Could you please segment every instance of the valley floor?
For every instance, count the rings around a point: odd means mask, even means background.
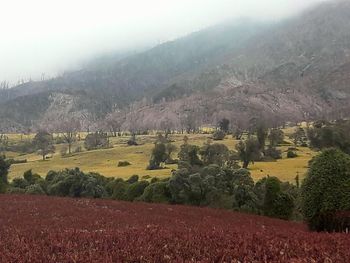
[[[167,165],[166,169],[149,171],[145,169],[148,165],[152,149],[157,136],[145,135],[143,136],[137,136],[138,146],[127,146],[126,142],[130,137],[119,137],[111,138],[112,148],[75,153],[71,156],[63,157],[60,156],[60,149],[65,146],[64,144],[56,145],[56,153],[48,160],[42,161],[40,156],[36,154],[19,155],[11,152],[6,153],[7,157],[14,158],[20,160],[26,159],[29,162],[22,164],[15,164],[11,166],[9,178],[22,177],[24,172],[30,169],[44,177],[49,170],[59,170],[78,167],[85,172],[97,172],[105,176],[118,177],[126,179],[135,174],[141,177],[146,175],[163,178],[171,176],[171,170],[178,167],[175,165]],[[299,147],[297,153],[299,157],[291,159],[286,159],[286,151],[289,146],[282,146],[283,159],[275,161],[263,162],[258,162],[249,166],[253,179],[257,180],[266,176],[275,176],[284,181],[289,181],[293,183],[297,173],[302,178],[307,170],[308,162],[316,153],[306,147]],[[209,134],[188,134],[190,144],[194,144],[201,146],[212,136]],[[238,141],[232,138],[232,136],[226,136],[226,140],[214,142],[225,144],[230,150],[234,150]],[[183,142],[184,135],[176,134],[178,135],[169,135],[178,149]],[[132,165],[125,167],[117,167],[117,163],[122,160],[129,161]],[[83,146],[83,140],[76,143],[73,148]],[[177,153],[174,153],[175,158]]]
[[[348,262],[350,255],[350,239],[348,234],[310,233],[303,224],[215,209],[153,204],[118,202],[110,200],[76,199],[39,196],[17,195],[0,195],[0,262],[196,262]]]

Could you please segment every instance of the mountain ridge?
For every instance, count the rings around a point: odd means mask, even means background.
[[[130,120],[138,119],[140,123],[146,123],[141,129],[148,127],[159,127],[160,123],[172,119],[174,128],[180,128],[181,117],[188,116],[185,105],[190,104],[198,106],[190,111],[197,112],[198,124],[214,124],[219,119],[225,117],[234,120],[241,116],[245,118],[260,117],[282,121],[297,121],[322,117],[336,118],[340,115],[348,115],[350,109],[346,102],[350,99],[350,90],[347,77],[350,72],[350,33],[347,29],[350,25],[350,3],[346,1],[326,2],[297,16],[276,24],[256,24],[250,21],[239,24],[212,27],[176,40],[162,44],[144,52],[121,59],[98,71],[87,69],[69,73],[51,80],[28,83],[14,89],[13,94],[7,101],[0,100],[0,120],[8,119],[20,126],[36,126],[43,122],[50,105],[45,104],[40,111],[24,118],[3,115],[3,108],[8,107],[15,113],[21,110],[12,106],[20,97],[35,101],[39,97],[44,100],[49,98],[48,93],[65,94],[76,97],[77,103],[71,112],[88,112],[92,123],[102,120],[109,112],[122,111],[124,116],[125,129],[131,128]],[[166,114],[160,115],[162,108],[168,108]]]

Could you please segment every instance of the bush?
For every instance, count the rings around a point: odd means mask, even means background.
[[[120,167],[125,167],[131,165],[131,163],[127,161],[119,161],[117,166]]]
[[[117,181],[113,182],[113,190],[112,197],[113,199],[126,201],[127,199],[126,192],[129,185],[129,184],[125,182],[121,179],[119,180],[115,180]]]
[[[280,159],[282,158],[282,154],[281,151],[274,147],[269,147],[265,150],[264,154],[265,152],[265,157],[269,157],[275,160]]]
[[[65,196],[76,197],[86,197],[99,198],[103,197],[107,195],[105,187],[109,182],[111,180],[96,173],[88,173],[86,174],[82,172],[77,168],[75,169],[68,169],[58,172],[49,172],[45,180],[47,186],[47,190],[49,195]]]
[[[144,192],[140,198],[140,200],[147,202],[156,203],[169,203],[171,196],[168,186],[169,185],[165,182],[158,182],[151,184],[145,188]]]
[[[33,184],[34,184],[38,182],[38,180],[42,179],[39,174],[34,174],[33,175],[32,170],[29,170],[23,173],[25,174],[23,176],[25,181],[26,180],[30,185]]]
[[[12,165],[15,164],[20,164],[27,163],[27,159],[19,160],[11,159],[6,160]]]
[[[41,186],[38,184],[32,184],[34,185],[29,185],[25,190],[25,194],[38,195],[44,195],[45,193]]]
[[[212,137],[214,141],[215,140],[222,140],[224,139],[226,135],[223,131],[219,130],[214,132]]]
[[[27,191],[25,189],[16,187],[10,187],[7,189],[7,193],[10,194],[23,194]]]
[[[287,158],[296,158],[298,156],[297,153],[291,150],[288,150],[287,154]]]
[[[129,185],[126,191],[126,197],[127,201],[133,201],[137,198],[141,196],[144,192],[145,188],[150,184],[146,181],[140,181]]]
[[[11,184],[11,187],[24,189],[30,185],[26,179],[22,178],[14,178]]]
[[[281,187],[287,187],[281,183],[278,178],[274,177],[268,177],[262,179],[258,181],[255,187],[255,191],[258,195],[258,199],[262,200],[262,211],[265,216],[274,217],[287,220],[290,219],[293,214],[295,203],[294,198],[286,191]]]
[[[127,180],[126,181],[127,183],[132,184],[136,182],[138,182],[139,178],[139,176],[137,175],[133,175]]]
[[[302,213],[311,230],[322,231],[343,231],[350,226],[349,220],[340,216],[344,211],[350,211],[350,157],[339,150],[329,148],[313,159],[309,170],[302,184]]]

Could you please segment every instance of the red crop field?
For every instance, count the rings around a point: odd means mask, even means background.
[[[0,262],[350,262],[350,235],[344,234],[310,233],[303,224],[226,211],[204,208],[121,202],[106,200],[76,199],[21,195],[0,195]]]

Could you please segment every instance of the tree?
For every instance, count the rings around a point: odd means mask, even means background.
[[[220,166],[222,166],[228,161],[229,157],[229,151],[226,145],[222,144],[218,144],[216,143],[214,144],[207,144],[202,147],[199,152],[200,156],[201,154],[202,160],[204,165],[216,164]]]
[[[166,144],[166,150],[167,158],[166,163],[168,164],[172,164],[176,162],[176,161],[173,160],[172,156],[173,154],[177,149],[176,145],[173,144],[169,142],[167,143]]]
[[[339,149],[348,154],[350,154],[350,132],[349,134],[350,126],[350,121],[339,121],[334,123],[322,122],[317,122],[314,127],[307,130],[307,136],[310,142],[310,147],[317,149],[323,149],[333,147],[339,148]]]
[[[42,156],[43,160],[45,160],[47,154],[48,155],[49,153],[53,153],[55,152],[55,148],[53,142],[53,138],[51,134],[45,131],[39,131],[35,136],[32,143],[33,143],[33,145],[40,155]]]
[[[238,155],[240,159],[243,163],[243,168],[247,169],[249,164],[259,158],[261,154],[260,149],[260,144],[255,138],[251,137],[244,141],[240,141],[236,146],[236,150],[238,151]]]
[[[293,139],[293,142],[295,146],[301,146],[306,145],[306,143],[307,139],[306,134],[303,128],[299,127],[298,127],[294,133],[292,134],[290,138]]]
[[[7,161],[5,156],[3,155],[1,156],[0,157],[0,193],[2,193],[6,191],[6,188],[8,184],[8,172],[10,168],[11,164]]]
[[[260,150],[263,151],[265,147],[266,140],[268,133],[267,129],[264,124],[262,122],[258,124],[256,134],[257,134],[257,138],[259,145]]]
[[[109,142],[108,137],[106,133],[99,132],[95,132],[95,133],[88,134],[85,139],[84,144],[85,149],[89,150],[105,148],[109,147]]]
[[[229,131],[230,121],[228,119],[224,118],[223,119],[219,121],[219,126],[220,130],[224,132],[224,133],[228,133]]]
[[[350,226],[349,218],[343,217],[341,213],[350,211],[350,157],[339,150],[332,148],[334,149],[327,149],[313,159],[309,170],[302,184],[301,190],[302,200],[302,210],[304,217],[310,228],[310,229],[318,231],[343,231]]]
[[[190,166],[201,166],[202,164],[201,160],[199,159],[198,154],[200,149],[201,148],[195,145],[191,145],[187,143],[184,143],[184,144],[180,146],[180,150],[178,154],[179,162],[180,160],[179,164],[182,163],[180,162],[188,164]]]
[[[255,191],[258,197],[259,203],[260,208],[263,214],[270,217],[274,217],[282,219],[290,219],[294,211],[295,203],[295,197],[291,194],[295,189],[295,187],[287,183],[282,183],[278,178],[274,177],[266,177],[261,179],[256,183],[254,192]]]
[[[117,136],[120,131],[122,123],[122,116],[121,112],[117,111],[116,111],[106,115],[105,120],[105,124],[107,128],[112,134],[115,138]]]
[[[283,143],[284,139],[284,132],[280,129],[271,129],[269,134],[268,136],[269,142],[269,146],[271,147],[275,147],[279,144]]]
[[[158,142],[158,140],[155,144],[153,151],[152,149],[152,154],[150,160],[149,165],[147,168],[148,170],[152,170],[159,169],[162,162],[163,163],[167,161],[168,157],[166,146],[163,142]]]
[[[78,119],[70,117],[67,118],[60,122],[60,127],[61,127],[60,131],[63,133],[63,137],[65,141],[68,145],[68,154],[71,154],[71,149],[74,142],[76,141],[78,132],[80,131],[81,127],[80,121]]]

